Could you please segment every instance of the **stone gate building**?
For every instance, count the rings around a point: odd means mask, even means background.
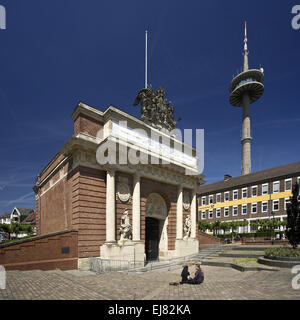
[[[42,235],[65,230],[78,230],[78,247],[79,267],[85,263],[89,257],[98,257],[110,259],[127,260],[142,263],[146,260],[162,259],[192,254],[198,251],[196,218],[197,214],[196,193],[198,186],[203,183],[203,176],[198,174],[198,162],[195,149],[186,145],[166,131],[138,119],[112,106],[103,112],[80,102],[73,112],[74,132],[72,136],[39,175],[39,179],[34,188],[36,195],[36,220],[37,234]],[[118,160],[125,154],[125,159],[133,155],[134,159],[140,158],[140,163],[113,161],[101,164],[102,158],[110,159],[110,150],[114,150]],[[153,132],[159,139],[152,139]],[[189,152],[183,152],[184,148]],[[170,144],[164,142],[169,140]]]

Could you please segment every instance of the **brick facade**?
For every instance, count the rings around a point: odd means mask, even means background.
[[[77,269],[78,259],[78,238],[77,231],[64,231],[57,233],[21,240],[15,243],[11,243],[0,245],[0,265],[4,266],[6,270],[52,270],[58,268],[64,270]]]
[[[106,131],[109,132],[118,121],[112,117],[112,112],[120,120],[129,119],[135,126],[139,127],[144,124],[131,116],[127,115],[110,106],[107,112],[101,112],[80,102],[72,115],[74,126],[73,136],[68,140],[61,150],[46,167],[41,173],[39,186],[35,186],[36,198],[36,224],[41,236],[49,233],[74,229],[78,231],[78,258],[96,257],[100,255],[100,247],[105,244],[107,231],[111,236],[113,228],[106,230],[107,172],[108,168],[102,167],[96,161],[95,156],[100,140],[94,139],[105,124]],[[163,174],[167,183],[151,180],[153,175],[143,174],[149,178],[141,177],[140,182],[140,229],[141,241],[145,243],[145,215],[147,200],[150,194],[157,193],[165,200],[168,217],[168,250],[175,250],[178,185],[174,185],[171,183],[179,183],[178,176],[182,175],[182,169],[172,168],[168,173],[167,168],[162,170],[162,176],[158,173],[153,173],[154,179],[162,181]],[[131,225],[134,216],[132,216],[133,174],[127,174],[115,171],[115,192],[117,192],[119,180],[127,179],[131,196],[130,200],[124,203],[115,195],[115,241],[120,240],[120,227],[122,215],[127,208]],[[187,188],[194,189],[198,182],[198,178],[193,179],[189,178],[182,184]],[[183,228],[186,216],[191,213],[190,207],[187,211],[183,209]],[[158,172],[163,168],[157,168]],[[169,179],[169,173],[173,176]]]
[[[265,170],[234,178],[199,187],[198,194],[198,220],[205,220],[211,222],[218,220],[224,221],[243,220],[245,219],[249,221],[260,219],[268,219],[272,216],[281,220],[286,219],[286,209],[285,202],[291,195],[292,187],[295,183],[300,181],[300,162],[294,163],[275,168]],[[273,190],[274,183],[279,182],[278,191]],[[257,187],[257,193],[253,195],[252,191],[253,187]],[[234,197],[234,190],[238,191],[238,196],[236,200]],[[243,189],[247,190],[247,195],[243,198]],[[221,194],[221,200],[217,203],[217,195]],[[247,214],[242,214],[243,207],[247,209]],[[227,192],[229,196],[228,201],[225,201],[225,195]],[[229,212],[228,216],[225,216],[225,211],[228,207]],[[233,215],[234,208],[237,208],[237,215]],[[209,213],[213,211],[213,216],[210,220]],[[205,205],[201,205],[203,197],[205,200]],[[273,207],[278,201],[279,208]],[[217,212],[221,212],[221,217],[217,217]],[[255,228],[249,226],[248,232]],[[267,185],[264,193],[262,187]],[[214,202],[209,203],[210,196]],[[205,211],[205,219],[201,216]],[[251,209],[256,206],[256,212]],[[263,204],[265,207],[263,211]]]
[[[74,121],[74,133],[75,137],[78,133],[84,133],[94,137],[96,137],[98,132],[103,128],[103,122],[99,121],[96,120],[86,115],[80,114]]]

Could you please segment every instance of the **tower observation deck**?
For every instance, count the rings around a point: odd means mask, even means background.
[[[230,104],[234,106],[241,107],[243,108],[242,126],[242,161],[241,174],[244,175],[251,173],[251,143],[252,139],[250,129],[250,104],[258,100],[262,95],[264,91],[264,87],[263,83],[264,77],[264,73],[262,67],[260,70],[256,69],[249,69],[248,60],[247,35],[247,25],[245,21],[244,57],[244,63],[243,72],[234,77],[230,85]]]

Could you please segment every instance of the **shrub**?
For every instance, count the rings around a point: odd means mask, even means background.
[[[268,257],[300,257],[300,249],[296,249],[283,247],[278,247],[280,248],[269,248],[266,250],[265,251],[265,256]]]

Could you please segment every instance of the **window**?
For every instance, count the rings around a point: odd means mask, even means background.
[[[279,191],[279,181],[275,181],[277,182],[273,182],[273,193],[278,193]]]
[[[247,213],[247,204],[243,204],[245,205],[242,205],[242,215],[246,215]]]
[[[244,198],[242,199],[247,198],[247,188],[243,188],[242,191],[242,198]]]
[[[290,191],[292,188],[292,179],[286,179],[285,182],[285,191]]]
[[[220,218],[221,216],[221,209],[219,208],[217,209],[216,210],[216,218]]]
[[[252,214],[256,214],[257,212],[257,203],[252,203],[251,206],[251,212]]]
[[[238,214],[238,208],[239,207],[235,206],[233,208],[233,216],[237,216]]]
[[[263,184],[262,187],[262,195],[264,195],[268,194],[268,184]]]
[[[206,218],[206,212],[204,211],[202,211],[202,220],[205,220]]]
[[[252,186],[252,197],[256,197],[257,195],[257,186]]]
[[[262,212],[267,212],[268,210],[268,202],[262,202]]]
[[[219,203],[221,202],[221,193],[218,193],[216,196],[216,202]]]
[[[224,194],[224,198],[225,202],[229,201],[229,192],[225,192]]]
[[[206,205],[206,197],[204,197],[206,196],[202,197],[202,206]]]
[[[209,219],[213,219],[213,210],[209,210]]]
[[[229,207],[225,207],[227,208],[224,208],[224,217],[228,217],[229,215]]]
[[[233,200],[238,200],[238,190],[234,190],[233,193]]]
[[[287,205],[290,201],[290,199],[289,198],[285,198],[284,203],[284,210],[287,210]]]
[[[273,200],[273,211],[278,211],[279,209],[279,199],[275,200]]]
[[[210,195],[209,198],[209,204],[213,204],[213,195]]]

